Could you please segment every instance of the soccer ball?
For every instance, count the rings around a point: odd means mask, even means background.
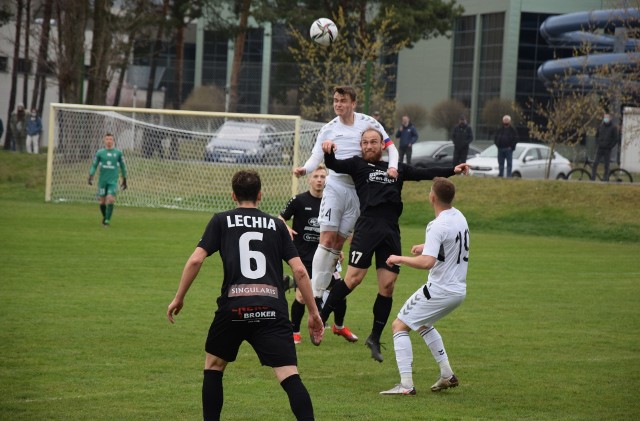
[[[324,46],[328,46],[332,44],[337,39],[338,35],[338,28],[332,20],[325,18],[320,18],[313,22],[310,28],[310,38],[315,42],[319,44]]]

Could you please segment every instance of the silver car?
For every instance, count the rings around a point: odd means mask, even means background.
[[[521,178],[541,179],[545,178],[546,167],[549,160],[550,148],[542,144],[528,143],[518,143],[513,153],[512,166],[512,177]],[[467,160],[467,162],[470,166],[470,175],[489,177],[497,177],[499,173],[498,158],[497,160],[498,150],[495,145],[492,145],[476,156]],[[564,179],[568,173],[572,168],[569,160],[562,156],[555,151],[551,163],[549,178],[554,179]],[[505,174],[506,172],[506,161],[505,163]]]
[[[251,164],[267,164],[282,165],[283,155],[283,146],[279,135],[273,125],[234,121],[227,121],[216,132],[205,147],[204,157],[205,161]]]

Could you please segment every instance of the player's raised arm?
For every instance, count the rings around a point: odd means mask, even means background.
[[[399,177],[397,172],[399,157],[399,153],[395,145],[391,139],[387,137],[385,141],[385,149],[387,150],[389,161],[388,169],[387,173],[390,177],[395,178]]]

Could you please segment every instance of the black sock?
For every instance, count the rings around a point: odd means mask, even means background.
[[[344,319],[346,314],[347,306],[347,302],[346,298],[336,304],[336,306],[334,310],[334,323],[339,326],[344,326]]]
[[[379,342],[383,330],[388,320],[392,307],[392,297],[385,297],[379,294],[378,294],[373,307],[373,314],[374,318],[372,330],[371,337]]]
[[[223,372],[216,370],[204,370],[204,374],[202,390],[202,397],[203,417],[204,421],[219,421],[223,403],[223,383],[222,385]]]
[[[321,311],[323,307],[323,302],[322,298],[316,297],[314,297],[314,300],[317,307],[318,311]]]
[[[307,389],[302,382],[300,377],[297,373],[286,378],[280,383],[285,392],[287,393],[292,411],[298,420],[314,420],[313,408],[311,399]]]
[[[330,315],[340,304],[351,291],[348,287],[344,281],[338,281],[332,288],[330,293],[321,312],[321,315],[323,322],[326,322]]]
[[[103,218],[104,218],[106,214],[106,204],[102,204],[101,206],[100,204],[100,208]]]
[[[300,326],[303,316],[305,312],[305,305],[294,299],[291,305],[291,323],[292,321],[293,332],[300,332]]]

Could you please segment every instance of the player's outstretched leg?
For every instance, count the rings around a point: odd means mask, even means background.
[[[319,245],[315,252],[312,264],[312,286],[314,297],[322,299],[323,291],[327,289],[333,277],[333,274],[340,255],[340,251],[329,248],[322,245]]]
[[[351,332],[351,331],[348,327],[344,325],[344,320],[346,313],[347,306],[347,302],[346,298],[339,302],[338,302],[334,310],[334,324],[332,328],[332,332],[336,335],[341,336],[350,342],[354,342],[358,341],[358,336]]]
[[[324,323],[327,321],[330,315],[340,304],[352,290],[348,288],[345,282],[341,280],[337,282],[332,288],[330,293],[321,311],[321,317]]]

